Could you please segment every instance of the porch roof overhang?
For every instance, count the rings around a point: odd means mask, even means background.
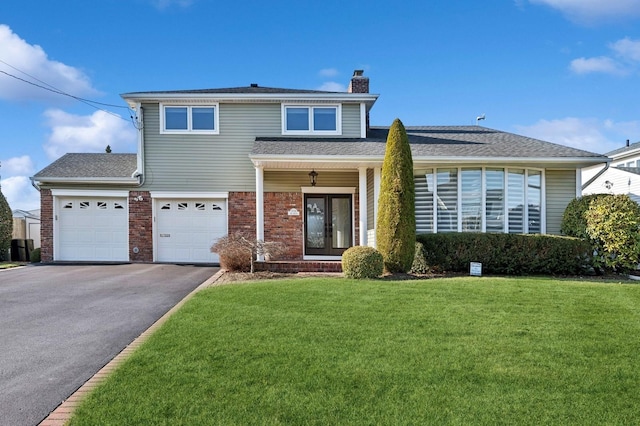
[[[524,167],[546,169],[573,169],[607,163],[611,160],[599,158],[589,158],[519,157],[452,157],[413,157],[414,170],[436,167],[451,166],[484,167]],[[361,156],[313,155],[251,155],[250,158],[254,166],[270,170],[305,169],[350,169],[354,170],[363,167],[371,168],[382,167],[384,157],[379,155]]]

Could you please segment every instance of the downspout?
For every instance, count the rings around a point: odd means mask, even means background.
[[[582,191],[583,190],[591,184],[605,172],[607,171],[610,165],[610,161],[608,161],[605,165],[603,169],[581,186]]]
[[[140,187],[144,184],[145,180],[144,165],[144,136],[143,113],[143,108],[140,103],[136,103],[136,111],[137,113],[135,119],[136,127],[138,131],[137,162],[137,168],[132,177],[137,178],[138,180],[138,187]]]
[[[30,177],[31,184],[39,193],[41,190],[41,189],[37,183],[35,182],[34,177]]]

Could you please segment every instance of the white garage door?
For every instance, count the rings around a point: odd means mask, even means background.
[[[128,244],[128,221],[127,202],[126,198],[59,197],[58,202],[58,229],[57,233],[58,239],[56,260],[71,261],[129,261]]]
[[[162,262],[218,263],[220,258],[209,251],[215,241],[227,234],[227,223],[226,200],[222,199],[210,200],[200,199],[190,200],[182,199],[180,200],[156,200],[156,224],[155,228],[157,245],[157,251],[156,260]]]

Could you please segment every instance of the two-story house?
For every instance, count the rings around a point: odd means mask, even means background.
[[[137,113],[138,141],[137,154],[67,154],[36,174],[33,179],[41,187],[42,261],[216,262],[219,258],[209,250],[215,240],[229,233],[242,231],[262,240],[285,242],[287,260],[336,259],[352,245],[375,245],[376,210],[388,127],[369,126],[369,112],[379,97],[369,93],[369,79],[357,69],[346,92],[282,89],[253,85],[237,88],[128,93],[121,95]],[[580,168],[608,161],[605,156],[478,126],[407,126],[413,156],[416,191],[417,232],[460,232],[559,233],[562,214],[569,201],[581,192]]]
[[[628,139],[626,146],[609,152],[604,155],[610,158],[611,163],[606,165],[598,166],[593,166],[583,170],[583,194],[607,193],[614,194],[627,194],[635,201],[640,203],[640,142],[630,144]]]

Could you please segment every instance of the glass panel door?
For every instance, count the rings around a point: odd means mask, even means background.
[[[305,247],[309,250],[318,250],[323,251],[326,247],[326,239],[325,235],[326,223],[326,197],[314,197],[316,196],[306,198],[306,211],[305,226],[306,236]]]
[[[345,250],[353,245],[352,237],[353,229],[352,206],[352,198],[350,194],[328,195],[320,195],[314,194],[305,196],[305,255],[321,255],[340,256]]]

